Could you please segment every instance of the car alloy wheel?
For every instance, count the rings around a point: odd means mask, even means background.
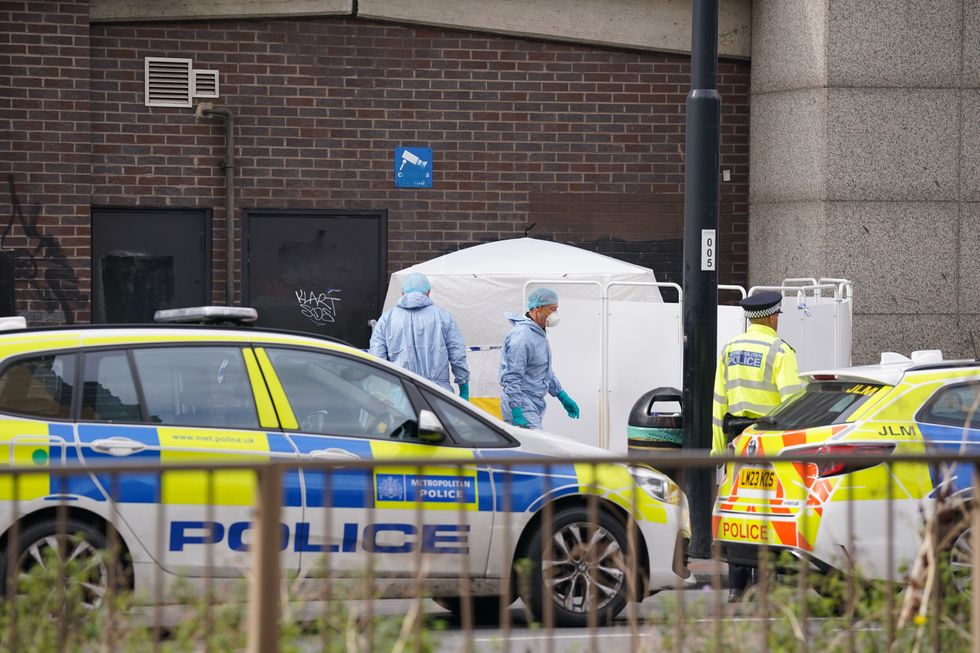
[[[560,529],[553,537],[552,559],[543,561],[544,582],[555,603],[570,612],[586,614],[591,611],[598,611],[606,608],[620,592],[626,579],[623,553],[616,538],[602,526],[591,527],[588,523],[575,522]]]
[[[949,550],[949,562],[951,578],[958,592],[963,593],[970,593],[972,584],[972,557],[971,528],[964,528],[956,537]]]
[[[18,584],[31,577],[47,578],[52,582],[60,582],[58,589],[51,591],[50,598],[54,599],[58,593],[69,592],[78,599],[84,609],[99,607],[105,599],[112,581],[118,591],[132,588],[132,566],[123,544],[119,541],[119,554],[116,558],[115,569],[110,568],[111,561],[106,552],[107,545],[105,532],[93,525],[70,516],[64,523],[60,524],[53,518],[27,525],[19,532],[16,557]],[[8,570],[6,558],[0,554],[0,579],[7,579]],[[0,592],[6,592],[6,583],[0,580]]]
[[[548,524],[539,522],[525,552],[530,562],[528,581],[521,591],[522,598],[536,620],[543,623],[552,615],[557,626],[586,627],[594,618],[598,624],[609,624],[626,605],[631,585],[629,578],[630,558],[626,528],[620,519],[601,507],[594,514],[584,506],[570,506],[556,512]],[[518,566],[518,587],[522,587],[521,570]]]
[[[85,608],[96,608],[100,606],[105,597],[109,583],[108,569],[103,556],[90,542],[81,538],[69,537],[64,548],[64,557],[61,563],[63,574],[66,569],[70,575],[69,582],[79,582],[82,598],[82,603]],[[32,568],[38,567],[43,570],[47,570],[48,566],[58,554],[59,548],[58,536],[49,535],[30,543],[20,557],[20,579],[27,579]]]

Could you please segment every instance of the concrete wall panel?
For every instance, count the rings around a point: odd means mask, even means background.
[[[267,0],[211,0],[204,2],[197,0],[169,0],[165,3],[154,0],[91,0],[90,15],[92,22],[123,22],[157,20],[194,20],[205,19],[313,16],[350,14],[353,9],[353,0],[290,0],[278,3]]]
[[[951,354],[948,358],[957,358],[980,359],[980,314],[972,313],[974,314],[961,314],[959,318],[958,327],[962,335],[964,341],[962,353],[951,352]]]
[[[963,37],[962,41],[963,49],[962,57],[963,61],[962,86],[970,88],[980,88],[980,49],[977,45],[980,41],[980,0],[963,0]]]
[[[828,202],[826,210],[826,276],[847,278],[855,282],[855,310],[862,313],[899,314],[955,314],[957,310],[957,204],[953,202],[922,203],[890,202]]]
[[[536,0],[497,0],[493,2],[482,0],[415,0],[411,2],[394,2],[390,0],[359,0],[358,14],[364,17],[481,30],[520,35],[662,51],[689,52],[691,39],[691,0]],[[719,4],[719,55],[747,59],[750,55],[751,0],[722,0]]]
[[[826,0],[799,0],[792,2],[769,1],[756,2],[752,11],[752,90],[754,94],[775,91],[826,86],[826,69],[825,46]]]
[[[973,202],[969,203],[963,202],[961,206],[961,214],[958,233],[959,245],[959,303],[962,310],[969,311],[980,310],[978,302],[980,295],[980,261],[977,256],[980,251],[980,203]]]
[[[824,263],[825,237],[824,203],[816,201],[796,203],[761,204],[753,205],[749,227],[751,247],[749,261],[749,285],[773,285],[788,277],[831,276]]]
[[[357,4],[358,15],[365,18],[604,45],[669,52],[689,52],[691,45],[691,0],[494,0],[415,0],[408,2],[393,0],[360,0]],[[353,0],[292,0],[276,3],[269,0],[213,0],[206,2],[191,0],[92,0],[91,15],[93,22],[120,22],[197,19],[280,17],[350,14],[355,10]],[[719,0],[719,56],[746,59],[750,57],[752,0]]]
[[[968,89],[961,92],[960,99],[962,106],[962,122],[961,131],[962,135],[960,167],[960,199],[969,202],[980,201],[980,89]]]
[[[959,320],[954,316],[928,315],[854,314],[852,359],[855,364],[870,364],[879,362],[882,351],[895,351],[908,356],[912,350],[931,349],[942,349],[945,359],[974,358],[973,349],[969,334],[970,328],[962,315]]]
[[[957,85],[961,52],[962,17],[960,0],[828,0],[827,31],[827,73],[829,86],[896,87],[948,87]]]
[[[791,268],[786,259],[809,263],[815,254],[800,249],[813,230],[792,214],[801,184],[793,179],[810,169],[818,170],[824,184],[810,211],[820,217],[824,238],[814,249],[820,258],[811,274],[850,278],[855,285],[854,361],[860,363],[877,362],[880,351],[942,348],[948,357],[972,356],[980,337],[973,300],[980,295],[980,207],[980,0],[755,0],[753,12],[750,228],[750,280],[753,284]],[[798,100],[777,98],[802,85],[824,95],[823,114],[802,116]],[[823,124],[823,132],[814,137],[811,124]]]
[[[827,138],[825,131],[826,110],[826,92],[822,89],[806,89],[797,91],[754,95],[751,106],[752,137],[750,141],[750,198],[751,202],[806,201],[823,198],[825,189],[824,150]]]
[[[953,89],[870,89],[832,88],[827,90],[827,200],[935,201],[956,199],[957,194],[959,128],[957,91]]]

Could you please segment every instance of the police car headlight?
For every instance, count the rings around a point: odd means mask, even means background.
[[[665,475],[650,468],[633,466],[628,466],[629,471],[636,484],[652,497],[657,500],[674,505],[680,505],[682,495],[678,486]]]

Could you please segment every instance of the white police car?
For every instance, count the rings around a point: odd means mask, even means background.
[[[465,569],[478,602],[495,603],[504,578],[511,578],[518,559],[530,559],[531,578],[523,597],[538,618],[551,600],[557,624],[584,624],[591,610],[608,619],[620,611],[634,591],[639,600],[650,591],[689,580],[683,554],[690,530],[685,496],[665,475],[645,466],[573,464],[562,459],[607,453],[554,435],[511,427],[424,380],[348,346],[303,335],[254,328],[169,324],[119,327],[14,328],[0,333],[0,445],[8,462],[37,471],[17,478],[0,474],[0,553],[7,554],[10,535],[16,531],[19,566],[28,566],[55,542],[57,505],[65,505],[69,532],[83,536],[70,554],[83,556],[105,546],[112,523],[124,556],[126,577],[138,596],[151,597],[183,578],[239,577],[248,565],[256,485],[252,471],[80,473],[61,476],[52,469],[123,463],[310,461],[375,461],[375,468],[290,469],[283,480],[281,564],[284,572],[314,577],[363,574],[370,559],[375,578],[409,578],[420,561],[429,572],[423,591],[446,595],[441,602],[453,607],[452,592]],[[108,569],[96,564],[88,598],[97,602],[108,585]],[[536,457],[540,464],[508,468],[481,460]],[[591,527],[588,496],[595,495],[598,523]],[[405,459],[432,461],[424,469],[397,465]],[[550,506],[550,528],[541,524],[545,506]],[[546,534],[554,534],[550,547],[541,545]],[[637,585],[627,577],[636,568]],[[210,308],[213,318],[227,312]]]

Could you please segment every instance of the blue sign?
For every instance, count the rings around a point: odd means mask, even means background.
[[[739,350],[729,352],[728,357],[728,366],[736,366],[740,365],[758,368],[762,367],[762,360],[763,354],[759,352],[753,352]]]
[[[395,147],[394,170],[396,187],[425,188],[432,188],[432,149],[424,147]]]
[[[475,477],[452,476],[384,474],[376,474],[376,496],[378,501],[415,501],[445,503],[474,503],[476,499]]]

